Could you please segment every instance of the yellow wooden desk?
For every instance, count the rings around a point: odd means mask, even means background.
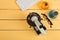
[[[24,12],[19,9],[18,5],[16,4],[16,0],[0,0],[0,40],[60,40],[60,0],[44,0],[44,1],[47,1],[50,4],[50,11],[52,8],[53,10],[57,10],[59,12],[59,14],[56,19],[55,19],[54,20],[52,19],[52,21],[54,25],[53,25],[53,28],[50,28],[49,25],[46,21],[43,20],[42,22],[45,24],[46,27],[47,27],[47,31],[46,32],[48,33],[46,35],[40,35],[38,36],[32,28],[30,28],[30,26],[27,24],[26,19],[27,16],[30,12],[36,12],[40,14],[40,13],[45,13],[46,12],[49,11],[49,10],[44,11],[44,10],[38,10],[39,8],[38,8],[37,4],[34,5],[30,8]],[[43,1],[43,0],[42,1]]]

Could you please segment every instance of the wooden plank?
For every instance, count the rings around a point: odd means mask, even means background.
[[[46,11],[42,10],[28,10],[24,12],[17,10],[0,10],[0,19],[27,19],[27,16],[30,14],[28,13],[35,12],[39,14],[40,14],[41,17],[41,13],[44,13],[48,15],[48,12],[51,10],[44,10]],[[59,14],[57,18],[56,19],[56,20],[60,20],[59,15],[60,17],[60,14]],[[60,10],[56,10],[59,12],[60,13]]]
[[[0,9],[19,9],[19,7],[16,3],[16,0],[0,0]],[[58,4],[60,4],[60,0],[41,0],[43,1],[47,1],[50,5],[50,9],[60,9],[60,5]],[[31,9],[38,9],[38,6],[35,5],[30,8]]]
[[[19,30],[23,29],[21,30],[25,29],[29,29],[30,27],[27,23],[26,21],[20,21],[12,20],[14,21],[9,20],[11,21],[7,20],[6,21],[0,20],[0,30]]]
[[[26,29],[30,29],[31,31],[31,29],[27,22],[26,21],[14,20],[0,20],[0,29],[3,30],[7,29],[5,30],[9,29],[10,31],[10,29],[15,30],[13,29],[21,30],[22,28],[22,30]],[[53,21],[53,25],[52,28],[50,28],[50,26],[47,21],[42,21],[42,22],[45,26],[47,29],[56,29],[60,29],[60,21]]]
[[[22,12],[17,10],[0,10],[0,22],[1,26],[0,24],[0,30],[1,28],[4,29],[8,29],[6,28],[10,29],[9,28],[11,29],[16,27],[17,29],[21,28],[22,29],[29,29],[29,27],[27,26],[29,26],[26,21],[28,20],[26,20],[29,13],[32,12],[37,12],[43,19],[43,15],[42,17],[41,13],[49,14],[48,13],[50,10],[45,11],[41,10],[27,10],[26,12]],[[53,29],[60,29],[60,23],[59,25],[60,21],[59,22],[60,19],[60,10],[56,10],[59,12],[59,14],[56,19],[50,19],[53,23]],[[44,20],[42,21],[45,26],[49,29],[50,29],[49,25],[46,20]],[[26,25],[27,28],[25,28]],[[15,26],[15,24],[16,24],[16,25]],[[23,24],[24,24],[24,25],[23,26]],[[17,26],[18,26],[18,27],[17,28]]]
[[[46,35],[42,35],[38,36],[34,31],[0,31],[0,40],[41,40],[39,39],[44,40],[60,40],[60,31],[47,31],[47,34]]]

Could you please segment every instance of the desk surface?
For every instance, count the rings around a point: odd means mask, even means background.
[[[32,7],[25,11],[24,12],[20,10],[20,9],[16,3],[16,0],[0,0],[0,40],[60,40],[60,4],[60,0],[41,0],[43,1],[47,1],[50,5],[50,9],[45,11],[43,10],[37,10],[39,9],[37,5],[38,4],[33,5]],[[46,30],[47,34],[45,35],[40,35],[38,36],[32,28],[29,28],[31,27],[27,24],[26,19],[27,15],[31,12],[36,12],[40,14],[40,16],[42,12],[43,13],[47,14],[47,12],[51,10],[51,9],[56,10],[59,12],[59,14],[56,19],[51,19],[51,21],[52,21],[54,25],[53,24],[53,28],[50,28],[48,23],[44,20],[42,21],[47,28],[47,32]]]

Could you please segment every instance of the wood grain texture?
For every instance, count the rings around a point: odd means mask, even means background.
[[[33,31],[4,31],[2,32],[1,30],[0,35],[0,39],[3,40],[60,40],[60,36],[57,34],[60,34],[60,32],[58,31],[47,31],[47,34],[45,35],[38,35],[40,36],[36,35],[37,34]]]
[[[36,4],[31,7],[25,11],[24,12],[22,11],[21,10],[17,4],[16,5],[16,0],[0,0],[0,40],[60,40],[60,4],[60,0],[40,0],[43,1],[47,1],[48,2],[50,6],[49,10],[42,10],[38,8],[38,4]],[[51,26],[54,28],[50,28],[49,25],[45,19],[43,21],[42,19],[42,23],[47,27],[47,32],[46,30],[47,34],[46,35],[42,35],[42,34],[38,36],[34,30],[32,29],[34,28],[30,28],[30,27],[27,23],[26,21],[27,17],[30,12],[37,12],[43,19],[43,15],[42,17],[41,13],[46,13],[44,14],[48,15],[48,12],[51,10],[53,10],[51,9],[56,10],[59,12],[59,14],[56,19],[50,19],[53,23],[55,25]]]

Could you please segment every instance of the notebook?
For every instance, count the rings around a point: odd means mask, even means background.
[[[22,11],[28,10],[27,9],[35,4],[41,0],[17,0],[16,2]]]

